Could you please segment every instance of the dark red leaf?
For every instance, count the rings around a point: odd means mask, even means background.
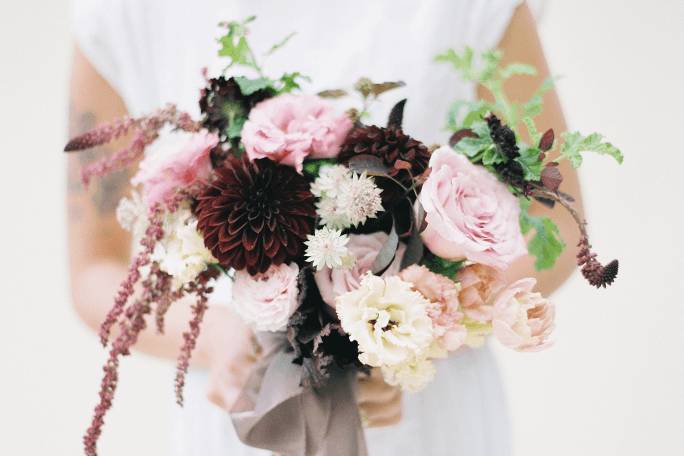
[[[539,142],[539,146],[540,150],[545,151],[543,152],[550,150],[553,146],[554,141],[555,137],[553,129],[548,129],[543,135]]]
[[[541,180],[544,186],[548,189],[554,191],[558,190],[559,187],[563,180],[563,178],[558,168],[557,163],[553,162],[546,165],[542,171],[541,176]]]
[[[360,173],[365,172],[369,175],[378,176],[387,176],[389,170],[380,157],[368,154],[358,154],[349,159],[348,165],[351,170]]]

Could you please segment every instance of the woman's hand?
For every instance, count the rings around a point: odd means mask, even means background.
[[[401,390],[397,387],[391,386],[384,382],[382,375],[379,369],[372,369],[370,376],[360,375],[358,381],[358,387],[357,401],[364,424],[368,427],[379,427],[390,426],[396,424],[400,421],[402,414],[402,399]]]

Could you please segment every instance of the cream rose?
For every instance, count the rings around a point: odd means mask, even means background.
[[[474,165],[465,157],[445,146],[433,152],[430,162],[431,173],[422,188],[419,198],[426,213],[427,227],[423,233],[423,239],[428,248],[438,256],[452,260],[466,259],[504,270],[517,258],[527,253],[525,242],[520,230],[519,221],[519,205],[517,200],[503,184],[492,174],[482,167]]]

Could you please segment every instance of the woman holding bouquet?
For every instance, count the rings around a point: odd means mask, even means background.
[[[549,73],[529,7],[515,0],[348,1],[344,2],[208,0],[187,3],[180,0],[76,0],[75,5],[75,48],[71,88],[71,136],[76,135],[100,123],[127,114],[140,115],[170,101],[186,112],[197,113],[196,99],[203,82],[201,68],[207,64],[210,76],[220,71],[222,63],[215,57],[216,24],[223,19],[259,15],[253,46],[261,51],[295,29],[298,33],[281,52],[268,57],[267,66],[275,72],[296,68],[314,79],[317,90],[340,87],[344,82],[366,76],[376,81],[403,79],[408,86],[392,95],[410,100],[403,126],[408,133],[432,142],[447,142],[441,129],[451,101],[486,96],[482,89],[456,80],[445,68],[432,64],[433,56],[448,47],[501,48],[506,62],[527,61],[541,70],[537,78],[511,78],[509,92],[525,100]],[[359,406],[370,427],[366,431],[370,455],[442,455],[497,456],[510,454],[505,404],[496,366],[489,350],[462,350],[438,364],[439,375],[423,392],[402,396],[398,390],[385,384],[376,372],[360,381]],[[195,368],[188,377],[186,407],[178,412],[173,450],[179,455],[254,455],[266,453],[243,446],[234,434],[227,412],[258,355],[252,347],[250,330],[229,309],[230,284],[224,281],[215,290],[194,357]],[[83,154],[69,156],[69,195],[71,274],[74,303],[79,314],[94,329],[102,323],[128,262],[133,240],[117,226],[116,205],[128,189],[130,176],[122,172],[95,183],[86,191],[80,186],[78,172],[81,162],[95,157]],[[156,356],[174,358],[187,325],[189,306],[177,305],[168,312],[164,335],[148,329],[140,338],[136,348]],[[541,291],[547,295],[562,284],[574,268],[573,252],[568,248],[551,274],[535,272],[532,258],[521,259],[508,272],[507,281],[536,275]],[[460,278],[470,299],[485,300],[496,279],[482,269],[464,269]],[[564,131],[564,121],[555,92],[549,92],[539,124]],[[552,214],[569,246],[577,242],[575,223],[563,212]],[[578,196],[576,173],[562,164],[565,189]],[[370,124],[383,123],[387,113],[371,111]]]

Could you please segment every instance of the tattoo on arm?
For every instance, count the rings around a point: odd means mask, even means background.
[[[126,169],[92,181],[88,193],[99,215],[103,216],[113,214],[120,200],[128,186],[130,174]],[[107,144],[87,151],[77,152],[77,160],[71,159],[68,165],[68,192],[72,195],[82,194],[86,192],[81,182],[80,175],[81,167],[99,159],[114,151]],[[83,133],[97,126],[97,117],[91,112],[78,110],[71,105],[69,119],[69,133],[72,137]],[[70,204],[70,217],[79,218],[79,209]]]

